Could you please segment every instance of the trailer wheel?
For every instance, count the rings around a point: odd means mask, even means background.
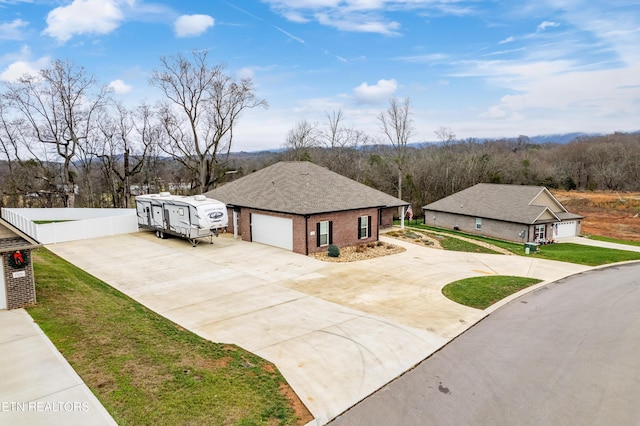
[[[167,238],[166,237],[163,231],[158,231],[159,233],[159,238],[163,239]]]
[[[156,230],[155,232],[155,236],[158,238],[160,238],[160,231]]]

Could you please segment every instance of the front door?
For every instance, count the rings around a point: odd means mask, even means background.
[[[535,228],[535,241],[544,241],[546,236],[546,225],[536,225]]]

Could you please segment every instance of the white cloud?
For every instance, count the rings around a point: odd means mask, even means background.
[[[201,35],[214,25],[214,20],[210,15],[197,14],[192,15],[182,15],[175,21],[174,26],[175,33],[179,37],[192,37]]]
[[[353,94],[356,101],[363,104],[375,104],[387,102],[397,89],[398,85],[396,80],[394,79],[387,80],[381,79],[374,85],[370,86],[365,82],[353,89]]]
[[[315,16],[320,24],[327,26],[333,27],[341,31],[369,33],[376,33],[384,35],[399,35],[400,24],[395,21],[389,21],[381,17],[371,14],[355,14],[351,13],[347,14],[337,13],[316,13]]]
[[[20,60],[12,63],[0,74],[0,81],[14,82],[26,74],[37,76],[41,70],[47,67],[50,63],[50,58],[44,57],[34,62],[29,62],[24,60]]]
[[[24,21],[20,19],[16,19],[8,23],[0,23],[0,40],[19,40],[23,38],[23,32],[22,30],[28,26],[28,22]]]
[[[551,27],[556,27],[560,26],[560,24],[556,22],[548,21],[543,21],[542,23],[538,25],[537,30],[538,31],[543,31]]]
[[[112,89],[114,93],[121,94],[125,94],[131,92],[132,88],[133,87],[129,85],[124,82],[124,81],[120,79],[117,79],[110,82],[108,86]]]
[[[118,28],[121,23],[124,19],[124,15],[120,7],[122,2],[117,0],[74,0],[71,4],[53,9],[47,16],[47,27],[44,31],[45,34],[55,38],[59,41],[63,43],[71,39],[74,35],[87,34],[107,34]]]
[[[500,41],[498,44],[502,44],[509,43],[515,41],[515,37],[511,36],[505,39]]]

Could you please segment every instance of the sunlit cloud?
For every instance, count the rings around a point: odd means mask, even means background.
[[[398,82],[394,79],[387,80],[381,79],[374,85],[370,85],[365,82],[353,89],[354,98],[358,103],[365,104],[380,104],[388,101],[396,91],[398,87]]]
[[[124,81],[120,79],[117,79],[108,84],[109,88],[115,93],[118,94],[124,94],[128,93],[132,91],[132,86],[128,85]]]
[[[193,37],[201,35],[207,31],[210,27],[214,26],[215,21],[210,15],[195,14],[193,15],[182,15],[174,22],[174,30],[177,37]]]
[[[0,23],[0,40],[20,40],[24,38],[24,30],[28,27],[29,23],[21,19],[16,19],[7,23]]]

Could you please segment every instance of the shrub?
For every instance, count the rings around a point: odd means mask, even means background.
[[[368,248],[374,248],[375,246],[375,242],[369,242],[367,245]]]
[[[362,252],[366,251],[366,246],[363,244],[361,244],[356,247],[356,253],[364,253]]]
[[[380,247],[385,245],[385,243],[381,241],[377,241],[376,246]]]
[[[338,246],[331,244],[328,248],[328,256],[331,257],[339,257],[340,255],[340,250]]]

